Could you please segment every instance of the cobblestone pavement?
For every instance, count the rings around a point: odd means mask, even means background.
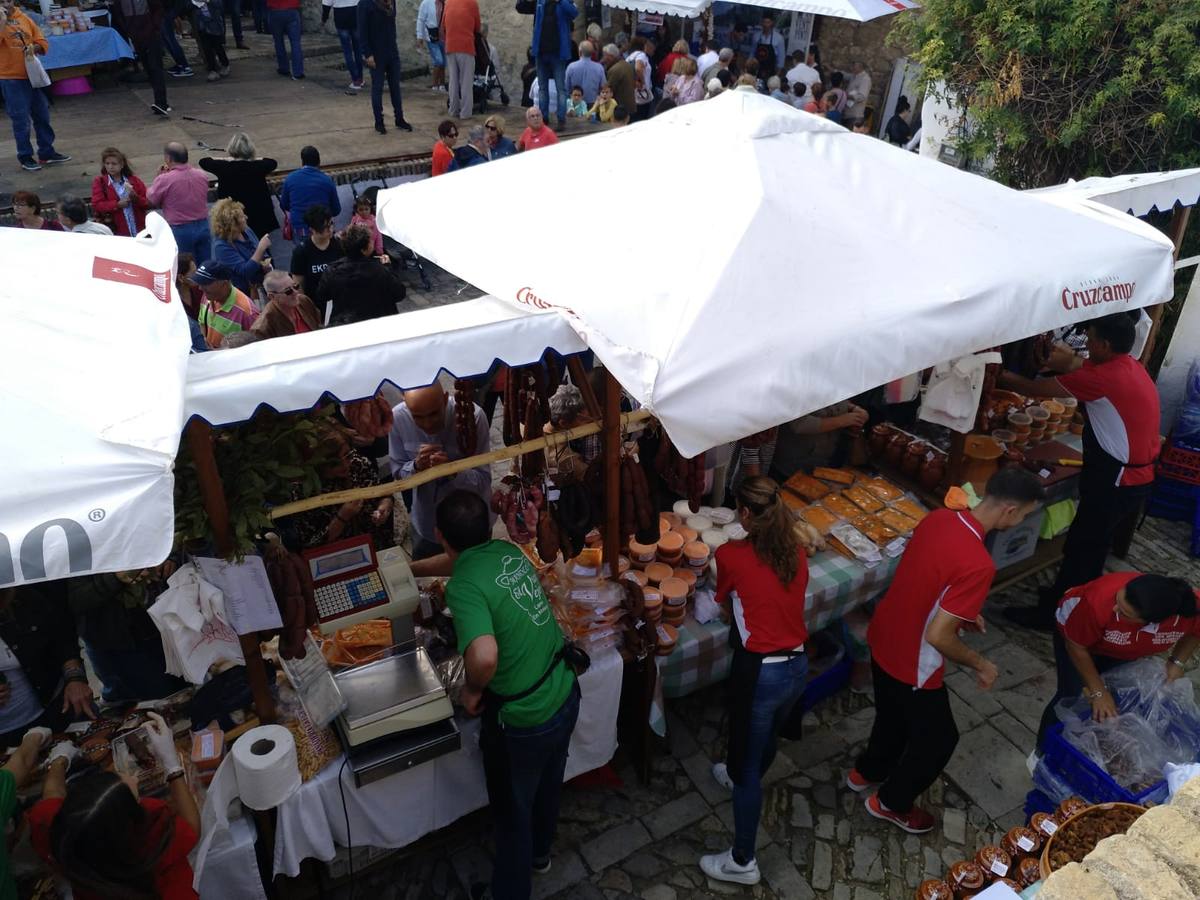
[[[1032,602],[1034,583],[1049,583],[1050,573],[1040,573],[993,597],[985,611],[989,633],[971,637],[1001,668],[995,690],[981,694],[964,671],[951,672],[947,679],[961,736],[954,760],[922,802],[939,817],[939,828],[918,838],[870,817],[842,781],[872,727],[872,698],[844,690],[810,712],[802,741],[785,743],[768,777],[757,853],[764,880],[753,889],[709,881],[696,866],[699,855],[725,849],[731,844],[732,814],[730,796],[711,779],[710,766],[724,754],[724,704],[720,685],[669,703],[669,748],[655,757],[650,783],[640,785],[629,761],[619,754],[614,764],[624,786],[565,789],[552,872],[535,880],[536,900],[676,900],[725,897],[855,900],[911,898],[913,888],[1023,820],[1022,805],[1031,784],[1025,763],[1040,714],[1053,689],[1054,675],[1049,637],[1003,628],[998,610],[1010,602]],[[489,820],[486,809],[402,851],[359,878],[353,894],[383,899],[464,898],[464,883],[482,879],[490,869]],[[1199,581],[1200,565],[1187,554],[1190,526],[1148,518],[1134,541],[1127,565]],[[345,886],[335,895],[350,896]]]

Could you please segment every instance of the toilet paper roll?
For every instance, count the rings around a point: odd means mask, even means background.
[[[273,724],[254,728],[242,735],[233,745],[232,754],[239,796],[244,805],[255,810],[265,810],[278,806],[299,789],[302,782],[293,735],[287,728]]]

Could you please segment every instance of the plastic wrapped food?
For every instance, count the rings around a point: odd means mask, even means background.
[[[844,468],[838,469],[826,467],[814,467],[812,474],[815,478],[843,485],[852,485],[856,480],[854,471]]]
[[[897,532],[885,524],[876,516],[861,514],[850,520],[850,523],[878,546],[882,546],[899,536]]]
[[[821,504],[839,518],[848,521],[862,514],[862,510],[839,493],[833,493],[822,499]]]
[[[820,504],[815,503],[803,509],[800,513],[801,518],[815,529],[821,536],[828,534],[831,528],[838,523],[838,519]]]
[[[898,487],[892,484],[885,479],[876,477],[862,482],[862,486],[885,503],[891,503],[904,497],[904,492]]]
[[[908,535],[916,528],[918,521],[893,508],[887,508],[877,513],[877,518],[886,526],[901,535]]]
[[[797,472],[785,482],[784,487],[807,501],[817,500],[829,493],[829,487],[822,482],[802,472]]]
[[[891,509],[909,517],[919,523],[928,513],[921,505],[906,497],[903,497],[891,503]]]
[[[876,513],[884,508],[884,503],[870,491],[859,484],[844,490],[843,495],[863,511],[869,513]]]

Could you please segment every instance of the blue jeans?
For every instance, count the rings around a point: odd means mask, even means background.
[[[446,63],[444,44],[440,41],[425,41],[430,55],[431,66],[437,68],[444,68]]]
[[[44,159],[51,157],[54,153],[55,134],[51,126],[48,102],[43,91],[34,89],[27,79],[0,79],[0,89],[7,112],[12,122],[12,128],[18,157],[33,157],[33,149],[30,139],[30,120],[36,134],[39,158]]]
[[[177,243],[179,252],[192,252],[197,265],[211,258],[211,237],[207,218],[170,226]]]
[[[342,29],[338,28],[337,34],[340,41],[346,65],[353,83],[361,83],[363,79],[363,56],[358,41],[357,30]]]
[[[284,39],[285,33],[291,48],[291,75],[296,76],[304,75],[303,58],[301,44],[301,20],[299,11],[295,9],[287,10],[269,10],[268,17],[270,29],[274,39],[277,67],[278,71],[286,73],[288,69],[288,58],[284,48]]]
[[[568,94],[565,85],[565,74],[566,62],[557,58],[547,58],[539,56],[536,61],[536,74],[538,85],[539,99],[539,107],[545,121],[549,124],[549,92],[548,81],[553,78],[556,88],[556,112],[558,125],[564,124],[566,119],[566,102]]]
[[[764,663],[760,669],[750,712],[750,730],[747,740],[744,767],[740,773],[729,772],[735,784],[732,797],[735,829],[734,850],[749,860],[755,857],[755,840],[762,807],[762,777],[770,766],[776,753],[776,737],[779,729],[803,693],[808,669],[807,655],[802,654],[782,662]]]
[[[177,66],[187,66],[188,64],[186,56],[180,44],[175,31],[175,25],[176,15],[174,11],[168,11],[164,15],[161,27],[163,45]]]
[[[494,717],[485,714],[480,740],[490,804],[494,818],[496,852],[492,883],[493,900],[529,900],[532,888],[532,862],[549,858],[559,811],[559,800],[571,736],[578,717],[580,701],[579,687],[575,685],[567,699],[556,713],[544,723],[530,728],[502,728],[495,724]]]
[[[252,4],[252,10],[255,28],[257,33],[266,33],[268,29],[268,11],[266,5],[266,0],[251,0]]]

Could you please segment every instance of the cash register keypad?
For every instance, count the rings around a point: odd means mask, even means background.
[[[378,572],[373,571],[366,574],[334,583],[316,587],[315,598],[319,619],[323,621],[352,613],[358,610],[384,604],[389,599]]]

